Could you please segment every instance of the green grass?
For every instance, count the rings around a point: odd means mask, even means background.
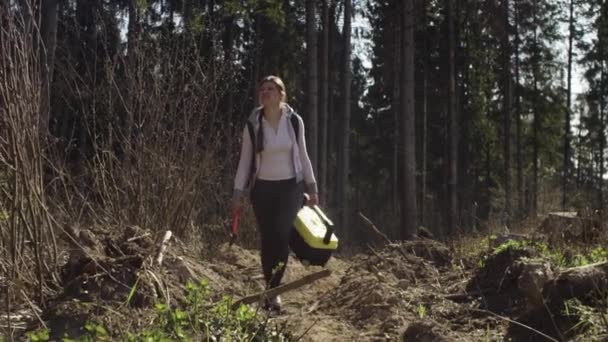
[[[122,341],[135,342],[200,341],[285,341],[291,338],[288,334],[271,325],[249,306],[241,305],[236,310],[232,309],[233,299],[225,296],[219,303],[209,306],[209,300],[211,293],[207,280],[199,283],[187,282],[186,287],[185,305],[181,307],[172,307],[164,303],[157,303],[154,308],[155,312],[154,325],[138,331],[119,332],[113,334],[98,322],[87,322],[83,328],[84,334],[78,337],[64,336],[62,342]],[[52,332],[44,329],[27,334],[30,342],[48,342]]]
[[[553,265],[564,268],[581,266],[601,262],[608,261],[608,249],[601,246],[596,247],[590,251],[579,251],[568,258],[564,252],[563,249],[552,247],[545,243],[525,240],[521,241],[509,240],[495,248],[491,253],[491,255],[497,255],[510,249],[513,250],[518,250],[526,248],[532,248],[538,251],[541,258],[549,260]],[[480,265],[484,264],[484,257],[481,258]]]
[[[606,314],[601,312],[596,308],[589,307],[581,303],[581,301],[577,299],[570,299],[564,302],[564,307],[561,314],[567,317],[573,317],[577,323],[568,330],[567,333],[575,335],[585,334],[585,336],[598,336],[606,332],[608,327],[606,324]]]

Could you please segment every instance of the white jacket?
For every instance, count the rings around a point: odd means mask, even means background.
[[[292,152],[295,173],[297,182],[304,180],[307,186],[307,190],[314,193],[318,192],[316,181],[314,176],[311,162],[307,152],[305,138],[304,121],[288,104],[284,103],[281,105],[282,115],[285,115],[288,122],[289,134],[294,143]],[[240,158],[234,182],[234,187],[233,198],[237,199],[242,197],[244,192],[251,190],[257,176],[261,161],[260,153],[256,153],[255,158],[255,174],[250,176],[250,164],[254,149],[247,126],[243,130]],[[262,115],[261,107],[257,107],[251,114],[247,120],[253,124],[255,135],[259,130],[259,116]],[[296,140],[294,127],[291,123],[291,115],[295,115],[299,123],[298,136]]]

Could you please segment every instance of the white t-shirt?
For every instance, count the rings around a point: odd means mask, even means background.
[[[290,124],[285,115],[281,114],[276,132],[265,118],[262,119],[262,124],[264,139],[264,149],[261,154],[260,169],[258,175],[258,179],[267,180],[282,180],[294,178],[296,174],[292,158],[292,149],[294,144],[289,134],[287,125]]]

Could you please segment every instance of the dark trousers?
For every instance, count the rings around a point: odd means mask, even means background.
[[[271,288],[279,286],[288,260],[289,250],[289,239],[295,218],[303,203],[303,182],[298,183],[293,179],[276,181],[256,180],[251,193],[251,200],[261,237],[261,253],[262,267],[267,286]]]

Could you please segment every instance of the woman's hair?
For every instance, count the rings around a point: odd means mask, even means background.
[[[279,77],[272,75],[270,75],[265,77],[259,82],[258,87],[258,91],[262,86],[263,84],[267,82],[271,82],[276,85],[281,95],[281,102],[287,102],[287,97],[286,88],[284,82]]]

